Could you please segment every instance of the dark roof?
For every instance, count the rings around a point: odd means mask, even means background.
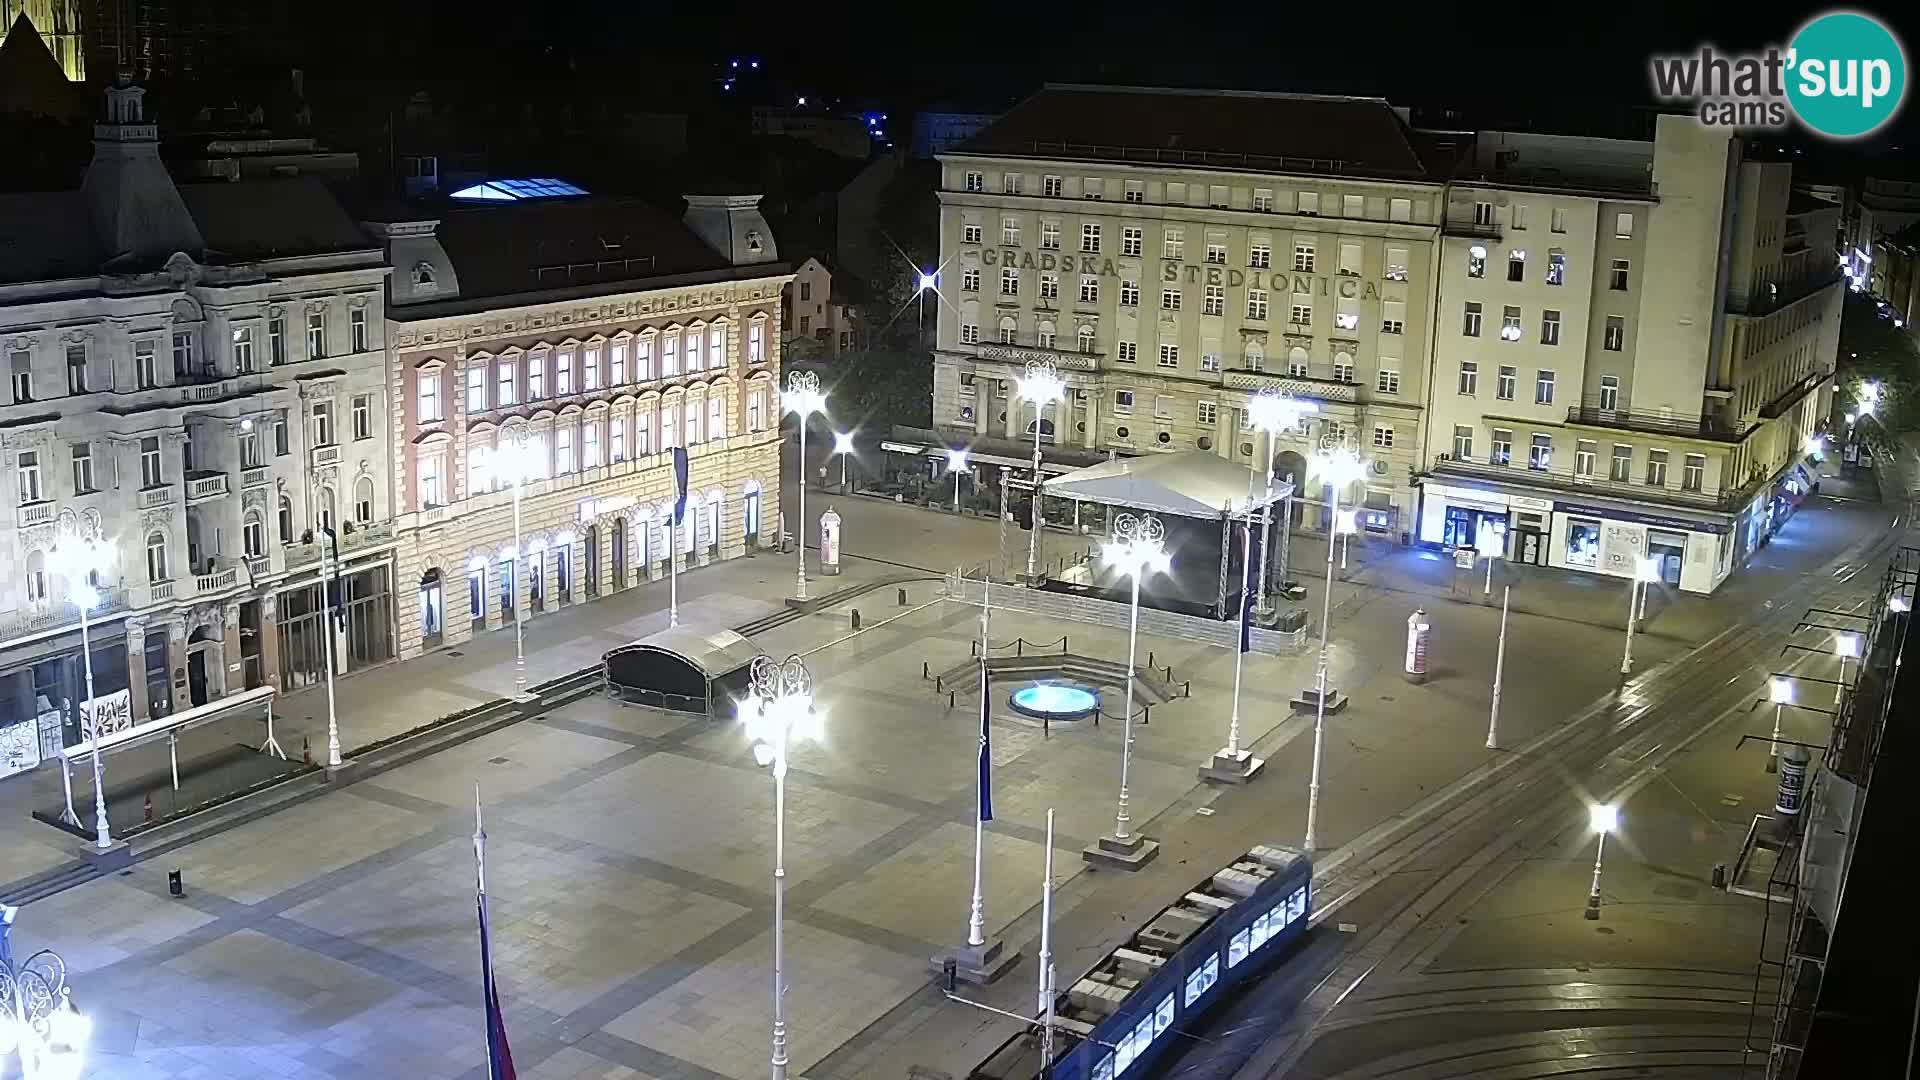
[[[453,265],[463,300],[559,289],[586,284],[623,281],[731,269],[730,263],[698,238],[678,219],[637,198],[595,197],[463,207],[450,205],[439,211],[437,234]]]
[[[317,179],[309,177],[251,181],[181,184],[177,187],[209,250],[231,259],[260,259],[378,248]]]
[[[1155,163],[1258,171],[1332,173],[1389,178],[1426,178],[1426,170],[1399,116],[1384,100],[1372,98],[1067,85],[1048,85],[957,148],[959,153]]]
[[[1815,196],[1803,190],[1795,189],[1790,192],[1786,213],[1790,215],[1795,215],[1828,210],[1838,212],[1842,209],[1839,204]]]
[[[16,283],[96,275],[107,256],[94,234],[89,208],[80,191],[0,194],[0,283]]]

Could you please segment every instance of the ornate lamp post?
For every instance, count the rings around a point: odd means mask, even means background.
[[[511,485],[514,535],[513,558],[514,590],[519,591],[522,574],[521,563],[527,554],[523,549],[522,526],[522,497],[525,483],[544,474],[544,464],[525,421],[515,421],[501,430],[496,448],[483,460],[483,472],[495,480]],[[515,660],[515,678],[516,694],[526,694],[526,678],[524,644],[525,605],[516,594],[514,607],[516,655]],[[673,605],[676,616],[672,621],[677,622],[677,603]]]
[[[98,718],[91,712],[94,696],[94,683],[90,641],[90,611],[102,601],[99,591],[94,583],[102,572],[112,569],[117,560],[111,542],[102,539],[94,532],[83,533],[76,531],[63,538],[52,551],[52,561],[70,590],[70,598],[79,610],[82,645],[85,699],[80,718],[91,743],[91,760],[94,787],[96,847],[101,851],[111,850],[112,842],[103,785],[103,768],[99,744]],[[65,818],[75,826],[79,822],[73,810],[67,763],[63,753],[61,764],[66,801]]]
[[[1282,389],[1268,387],[1250,397],[1247,414],[1249,422],[1255,431],[1265,435],[1265,462],[1266,500],[1262,503],[1260,527],[1262,559],[1258,574],[1256,611],[1262,616],[1271,612],[1267,586],[1268,546],[1271,540],[1274,440],[1279,433],[1297,427],[1302,417],[1315,413],[1317,409],[1311,402],[1295,398]],[[1292,493],[1282,503],[1283,532],[1280,550],[1280,576],[1283,587],[1288,573],[1288,553],[1290,542]],[[1250,460],[1250,467],[1259,473],[1262,456]]]
[[[1164,548],[1165,532],[1163,523],[1155,516],[1123,513],[1114,518],[1111,541],[1103,547],[1103,558],[1131,579],[1130,619],[1120,786],[1114,836],[1102,838],[1085,853],[1089,860],[1136,870],[1157,855],[1158,845],[1130,832],[1128,781],[1133,740],[1132,723],[1141,577],[1152,572],[1167,572],[1171,561]]]
[[[855,451],[854,432],[835,432],[833,455],[840,457],[840,485],[843,495],[848,489],[848,460]]]
[[[1030,584],[1037,581],[1038,543],[1042,527],[1041,504],[1042,429],[1045,406],[1064,401],[1066,384],[1051,360],[1040,359],[1027,361],[1024,375],[1016,380],[1018,398],[1032,403],[1034,407],[1033,487],[1027,576]]]
[[[786,1080],[788,1060],[784,1002],[786,990],[784,967],[784,841],[785,789],[789,746],[799,738],[819,738],[822,717],[814,710],[810,672],[797,654],[782,662],[763,655],[754,660],[750,669],[751,698],[742,706],[740,714],[758,764],[771,770],[775,786],[775,814],[773,892],[773,1006],[771,1064],[771,1080]]]
[[[1636,608],[1641,591],[1659,579],[1659,563],[1655,558],[1647,557],[1636,562],[1633,581],[1630,586],[1626,635],[1621,671],[1622,676],[1632,672],[1632,647],[1635,623],[1637,619]]]
[[[785,410],[795,414],[798,420],[798,440],[799,458],[797,467],[799,520],[795,528],[796,546],[798,550],[797,598],[804,601],[807,597],[806,556],[806,542],[807,522],[805,508],[806,452],[806,435],[809,418],[816,413],[824,413],[826,400],[821,390],[817,374],[807,371],[791,371],[789,375],[788,384],[783,403]]]
[[[84,1068],[86,1047],[91,1033],[91,1021],[75,1008],[66,979],[66,964],[51,950],[39,951],[17,966],[13,964],[7,938],[17,908],[0,907],[0,1058],[18,1052],[21,1076],[36,1080],[75,1080]]]
[[[1584,917],[1589,920],[1598,920],[1600,916],[1600,885],[1605,836],[1617,828],[1619,818],[1617,806],[1610,804],[1599,804],[1590,807],[1590,825],[1597,834],[1596,853],[1588,899]]]
[[[1323,755],[1324,722],[1332,692],[1328,686],[1331,590],[1334,579],[1334,548],[1336,538],[1331,524],[1338,519],[1340,490],[1364,478],[1366,464],[1351,439],[1325,436],[1312,462],[1327,488],[1329,507],[1329,527],[1325,589],[1320,643],[1316,665],[1314,695],[1316,712],[1306,828],[1303,846],[1307,852],[1315,851],[1317,818]]]
[[[968,455],[966,449],[949,449],[946,454],[947,469],[954,479],[953,509],[956,513],[960,510],[961,482],[967,465]]]

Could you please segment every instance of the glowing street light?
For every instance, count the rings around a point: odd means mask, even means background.
[[[1130,868],[1138,868],[1157,852],[1157,845],[1143,853],[1143,839],[1130,831],[1128,782],[1133,741],[1132,730],[1140,588],[1142,578],[1150,573],[1170,571],[1170,557],[1165,549],[1165,531],[1163,523],[1154,516],[1122,513],[1113,520],[1111,539],[1102,549],[1102,558],[1131,580],[1130,619],[1120,784],[1115,833],[1112,838],[1102,838],[1097,847],[1133,860]]]
[[[854,432],[834,432],[834,446],[832,454],[840,457],[840,485],[844,493],[848,485],[848,460],[855,452]]]
[[[0,906],[0,1058],[18,1053],[22,1076],[40,1080],[75,1080],[83,1071],[92,1022],[73,1005],[65,961],[51,950],[41,950],[16,967],[5,942],[19,908]]]
[[[544,475],[545,469],[541,445],[531,435],[529,426],[523,421],[515,421],[501,431],[496,447],[481,458],[481,472],[493,482],[509,485],[512,490],[514,541],[511,560],[516,593],[520,587],[523,573],[520,561],[526,557],[522,536],[522,498],[525,484]],[[514,604],[516,653],[515,662],[515,683],[517,696],[526,694],[526,678],[524,644],[525,603],[516,595]],[[677,626],[677,580],[676,576],[670,607],[670,623]],[[330,763],[337,766],[339,762],[336,756]],[[329,658],[329,674],[331,687],[331,658]]]
[[[1265,461],[1266,497],[1261,508],[1261,561],[1256,589],[1258,600],[1256,610],[1263,614],[1270,612],[1267,585],[1267,552],[1271,537],[1273,482],[1274,439],[1280,432],[1297,429],[1303,417],[1317,412],[1317,407],[1310,401],[1293,397],[1282,389],[1268,387],[1249,398],[1247,413],[1248,424],[1256,431],[1265,434],[1265,453],[1250,462],[1250,467],[1259,470],[1261,461]],[[1291,523],[1291,503],[1294,494],[1290,491],[1282,506],[1283,533],[1280,549],[1280,578],[1283,587],[1288,576]]]
[[[104,793],[102,760],[100,755],[98,717],[94,709],[94,684],[89,631],[91,610],[101,602],[101,596],[95,584],[101,574],[112,569],[116,561],[113,545],[96,534],[82,535],[75,532],[63,538],[50,553],[56,570],[68,585],[71,601],[79,608],[86,703],[79,716],[91,742],[91,760],[94,784],[96,848],[103,852],[111,849],[112,843]],[[63,752],[61,766],[66,796],[65,817],[73,824],[79,824],[73,811],[68,765]]]
[[[1794,689],[1792,681],[1788,678],[1775,676],[1771,679],[1769,685],[1769,699],[1774,706],[1774,717],[1769,756],[1766,769],[1769,774],[1778,772],[1779,744],[1781,736],[1782,714],[1785,707],[1794,703]]]
[[[1634,576],[1630,585],[1625,647],[1621,668],[1622,676],[1632,672],[1632,646],[1635,623],[1639,617],[1637,605],[1642,591],[1653,583],[1659,580],[1659,560],[1651,557],[1643,557],[1636,563]]]
[[[764,655],[754,658],[749,670],[751,698],[738,708],[757,764],[770,770],[775,783],[773,899],[773,1004],[771,1070],[772,1080],[785,1080],[788,1061],[784,1001],[786,990],[784,966],[784,847],[785,789],[789,748],[796,740],[821,738],[824,720],[814,708],[811,675],[800,656],[792,656],[781,662]]]
[[[946,455],[947,467],[954,480],[953,509],[957,513],[960,508],[961,482],[967,464],[968,454],[964,449],[949,449]]]
[[[1596,853],[1589,896],[1584,917],[1589,920],[1598,920],[1600,916],[1600,886],[1604,841],[1607,834],[1616,830],[1619,822],[1618,808],[1611,804],[1597,804],[1590,807],[1590,826],[1597,835]]]
[[[1018,398],[1032,403],[1035,413],[1034,423],[1033,480],[1029,550],[1027,573],[1029,583],[1037,582],[1038,543],[1042,528],[1041,509],[1042,460],[1041,441],[1045,406],[1063,401],[1066,393],[1066,383],[1051,360],[1028,361],[1024,374],[1016,380]]]
[[[917,276],[916,292],[921,293],[938,288],[938,276],[937,272],[920,271]]]
[[[798,482],[799,520],[795,529],[798,564],[796,597],[801,600],[807,599],[806,559],[806,534],[808,528],[805,507],[806,475],[806,432],[809,419],[813,414],[825,412],[826,398],[820,389],[818,374],[807,371],[789,372],[788,384],[783,403],[785,410],[795,414],[798,420],[799,459],[797,464]]]
[[[1861,637],[1854,633],[1837,633],[1835,637],[1835,653],[1840,661],[1840,670],[1838,684],[1835,691],[1835,705],[1839,705],[1846,687],[1848,661],[1860,659]]]
[[[1316,713],[1304,848],[1308,852],[1315,851],[1317,819],[1323,752],[1324,723],[1328,699],[1329,632],[1334,564],[1335,523],[1339,515],[1339,492],[1364,477],[1366,466],[1351,438],[1324,437],[1313,461],[1314,470],[1321,476],[1327,491],[1329,531],[1320,644],[1316,665],[1315,682]]]
[[[1898,614],[1910,612],[1911,608],[1911,602],[1902,596],[1895,595],[1889,597],[1887,605],[1889,611],[1893,613]]]

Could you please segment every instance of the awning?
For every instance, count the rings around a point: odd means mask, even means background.
[[[1253,481],[1250,492],[1251,469],[1206,451],[1195,450],[1112,460],[1044,480],[1041,491],[1050,496],[1185,517],[1217,519],[1224,510],[1238,518],[1269,501],[1263,480]],[[1292,494],[1292,486],[1281,480],[1274,481],[1271,502]]]

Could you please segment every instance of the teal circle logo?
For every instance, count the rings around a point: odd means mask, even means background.
[[[1791,41],[1785,88],[1789,102],[1799,119],[1815,132],[1835,138],[1853,138],[1872,133],[1893,118],[1904,100],[1906,68],[1902,44],[1884,24],[1870,16],[1854,12],[1834,12],[1816,17],[1801,28]]]

